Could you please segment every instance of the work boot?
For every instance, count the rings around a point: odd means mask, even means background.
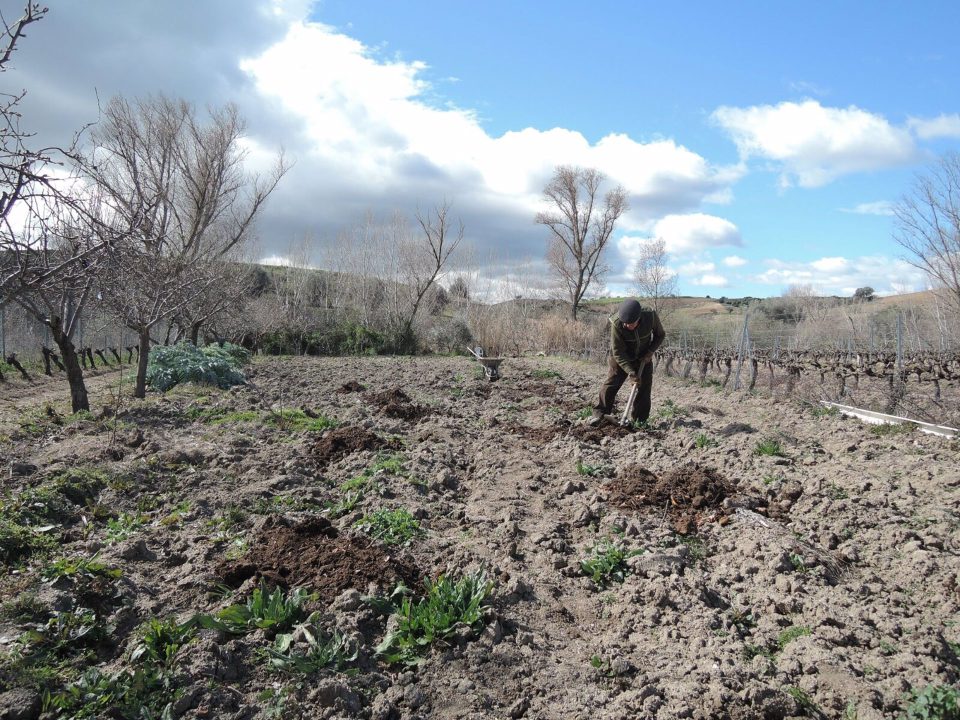
[[[591,427],[595,427],[599,425],[603,420],[603,414],[598,409],[594,409],[590,418],[587,419],[587,424]]]

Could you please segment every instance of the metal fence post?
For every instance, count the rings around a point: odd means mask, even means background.
[[[5,344],[5,306],[0,306],[0,361],[4,360],[7,357]]]
[[[898,375],[902,372],[903,354],[903,317],[902,313],[898,313],[897,318],[897,345],[896,364]]]

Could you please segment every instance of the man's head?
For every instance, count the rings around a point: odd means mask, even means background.
[[[631,298],[623,301],[619,307],[618,316],[621,322],[629,329],[635,329],[640,319],[642,311],[642,307],[636,299]]]

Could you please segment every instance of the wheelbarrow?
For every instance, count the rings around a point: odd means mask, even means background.
[[[473,355],[483,368],[488,381],[494,381],[500,378],[499,367],[505,358],[499,357],[487,357],[484,352],[481,346],[476,348],[467,348],[469,352]]]

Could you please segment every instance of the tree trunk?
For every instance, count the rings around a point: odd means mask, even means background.
[[[202,325],[202,321],[192,323],[190,330],[190,341],[194,346],[198,346],[199,335]]]
[[[139,353],[134,397],[139,398],[145,398],[146,376],[150,347],[150,339],[149,328],[141,328],[138,333],[139,337]]]
[[[89,401],[83,373],[76,350],[70,338],[62,331],[59,320],[55,323],[51,323],[51,334],[54,341],[60,351],[65,368],[70,389],[72,412],[89,411]]]

